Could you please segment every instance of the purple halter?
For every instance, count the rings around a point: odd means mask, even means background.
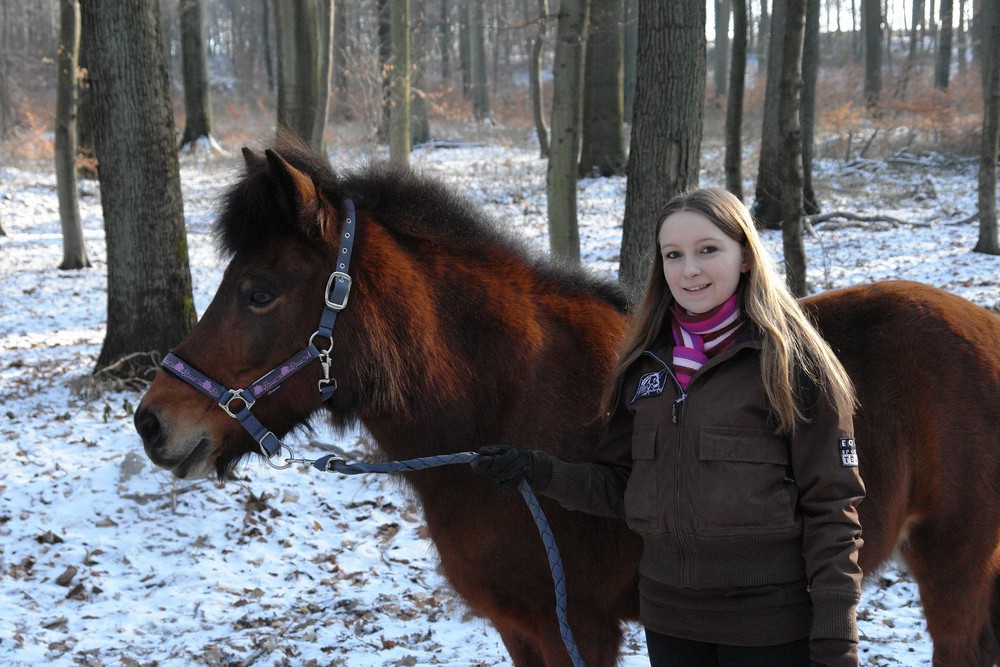
[[[331,354],[333,347],[332,333],[338,313],[346,307],[353,280],[348,273],[355,236],[355,209],[353,201],[348,197],[345,201],[346,214],[340,240],[339,259],[327,282],[324,299],[325,305],[317,329],[310,337],[306,347],[281,364],[242,389],[230,389],[205,375],[172,353],[168,353],[162,362],[163,368],[213,400],[231,417],[237,419],[256,441],[269,464],[276,468],[287,468],[292,462],[277,466],[269,460],[284,448],[291,455],[291,450],[259,422],[250,409],[260,397],[271,394],[286,380],[314,359],[320,359],[324,377],[317,383],[323,402],[329,400],[337,388],[336,380],[330,377]],[[326,350],[320,350],[313,342],[318,337],[327,339],[329,343]]]

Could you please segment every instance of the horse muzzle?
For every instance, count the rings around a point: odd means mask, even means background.
[[[212,476],[216,470],[211,455],[213,449],[211,440],[206,433],[200,432],[182,433],[183,429],[171,429],[155,408],[140,405],[134,416],[134,425],[143,442],[144,451],[149,459],[156,465],[169,471],[176,477],[182,479],[194,479]]]

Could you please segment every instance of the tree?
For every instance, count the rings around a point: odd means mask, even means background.
[[[767,60],[767,75],[758,172],[754,202],[750,210],[758,225],[771,229],[780,229],[781,213],[782,174],[784,168],[778,123],[780,99],[781,61],[784,38],[786,0],[774,0],[769,20],[770,32],[768,37]]]
[[[201,0],[180,0],[179,6],[181,27],[185,116],[185,127],[180,145],[182,149],[190,146],[200,139],[205,139],[211,143],[211,124],[210,93],[207,62],[207,52]]]
[[[782,73],[780,86],[779,129],[782,140],[783,163],[782,214],[782,235],[787,286],[795,296],[800,297],[807,295],[805,251],[803,241],[803,220],[804,214],[802,156],[802,135],[800,121],[800,97],[802,85],[802,53],[805,24],[806,0],[787,0],[782,50]]]
[[[430,38],[430,29],[427,19],[426,0],[411,0],[410,13],[413,18],[410,26],[411,94],[410,98],[411,132],[411,145],[419,145],[429,142],[431,138],[429,121],[426,102],[424,77],[426,66],[425,56]]]
[[[990,8],[982,27],[984,36],[989,36],[981,58],[981,65],[986,71],[983,93],[984,101],[984,116],[981,143],[978,193],[979,205],[979,236],[974,251],[1000,256],[1000,237],[998,233],[997,208],[997,154],[1000,147],[1000,11],[995,6]]]
[[[579,176],[597,175],[606,177],[624,174],[626,159],[624,136],[623,60],[624,56],[624,32],[620,21],[623,11],[623,0],[590,0],[591,8],[584,69],[582,151],[579,163]]]
[[[330,97],[333,54],[334,7],[333,0],[317,0],[317,11],[319,34],[319,58],[316,109],[313,120],[312,145],[319,153],[326,154],[325,132],[329,115],[331,95]]]
[[[7,3],[0,3],[0,138],[5,137],[14,124],[13,102],[11,92],[12,84],[9,73],[10,69],[8,59],[7,32],[1,27],[9,25],[8,8]]]
[[[468,33],[469,75],[470,92],[474,118],[480,121],[489,119],[492,115],[487,79],[485,40],[485,21],[483,0],[470,0],[467,4],[469,14]]]
[[[60,0],[60,41],[57,54],[58,78],[54,144],[55,167],[63,242],[63,259],[58,268],[65,270],[85,268],[91,265],[88,257],[83,235],[79,206],[76,165],[77,149],[77,120],[76,116],[78,51],[80,40],[80,8],[77,0]]]
[[[274,3],[278,77],[277,127],[295,134],[318,152],[324,152],[324,133],[318,130],[325,128],[329,89],[328,66],[322,61],[329,58],[330,50],[321,40],[325,30],[328,36],[332,29],[322,25],[332,20],[332,12],[323,13],[319,3],[324,1],[329,8],[329,0],[284,0]]]
[[[577,172],[581,139],[580,130],[582,119],[582,92],[584,72],[585,46],[589,17],[589,0],[562,0],[558,14],[557,39],[553,71],[554,83],[552,114],[552,140],[546,178],[547,207],[551,254],[557,258],[579,263],[580,253],[577,214]]]
[[[108,284],[108,315],[106,336],[97,364],[102,369],[128,354],[155,350],[164,353],[187,335],[195,320],[173,119],[168,92],[168,81],[161,36],[159,2],[147,0],[86,0],[82,6],[83,27],[102,48],[91,51],[91,77],[96,151],[99,162],[101,196],[107,242]]]
[[[411,143],[410,93],[409,0],[391,0],[391,35],[392,53],[390,99],[390,155],[392,160],[405,165],[409,163],[409,158]]]
[[[953,0],[940,0],[940,28],[935,71],[935,87],[941,90],[947,90],[949,82],[951,61],[953,26]]]
[[[649,254],[660,208],[674,195],[697,185],[703,124],[706,74],[706,3],[700,0],[671,1],[639,0],[639,13],[636,92],[627,175],[626,197],[619,281],[637,291],[643,289],[652,258]]]
[[[732,0],[714,0],[715,18],[714,80],[715,88],[715,98],[720,99],[726,96],[727,88],[727,68],[729,64],[729,31]]]
[[[866,106],[871,109],[877,107],[881,91],[882,16],[880,0],[862,0],[863,19],[862,24],[864,35],[864,81],[863,94]]]
[[[529,61],[529,78],[532,100],[532,108],[535,127],[540,149],[540,157],[546,160],[549,156],[549,130],[545,117],[542,78],[542,57],[547,26],[548,6],[547,0],[537,0],[538,4],[537,17],[537,30],[531,41],[531,53]]]
[[[726,110],[724,167],[726,179],[726,189],[743,201],[742,171],[742,139],[743,101],[745,89],[745,75],[747,59],[747,44],[748,24],[746,0],[732,0],[733,22],[733,36],[731,60],[729,71],[728,101]]]
[[[637,0],[625,0],[623,16],[624,32],[624,117],[626,122],[631,123],[635,97],[638,33]]]
[[[821,211],[812,183],[812,162],[814,153],[816,88],[818,75],[820,55],[820,0],[806,0],[805,30],[801,58],[802,85],[800,103],[800,117],[802,138],[803,192],[805,213],[813,216]]]

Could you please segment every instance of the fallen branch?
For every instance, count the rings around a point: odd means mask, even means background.
[[[880,214],[866,215],[844,211],[834,211],[826,213],[805,216],[804,220],[813,225],[839,218],[846,220],[858,222],[886,222],[896,227],[904,225],[923,227],[931,226],[929,222],[925,222],[911,221],[899,219],[894,217]]]

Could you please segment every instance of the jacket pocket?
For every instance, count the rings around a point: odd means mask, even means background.
[[[704,535],[742,535],[756,533],[785,533],[797,530],[796,504],[798,492],[793,481],[787,478],[789,462],[789,445],[782,437],[768,431],[721,427],[706,427],[701,430],[698,446],[698,477],[695,522],[697,532]]]
[[[658,532],[662,523],[658,499],[659,495],[659,481],[657,471],[657,425],[635,426],[632,436],[632,468],[624,495],[627,525],[635,531],[642,533]]]

